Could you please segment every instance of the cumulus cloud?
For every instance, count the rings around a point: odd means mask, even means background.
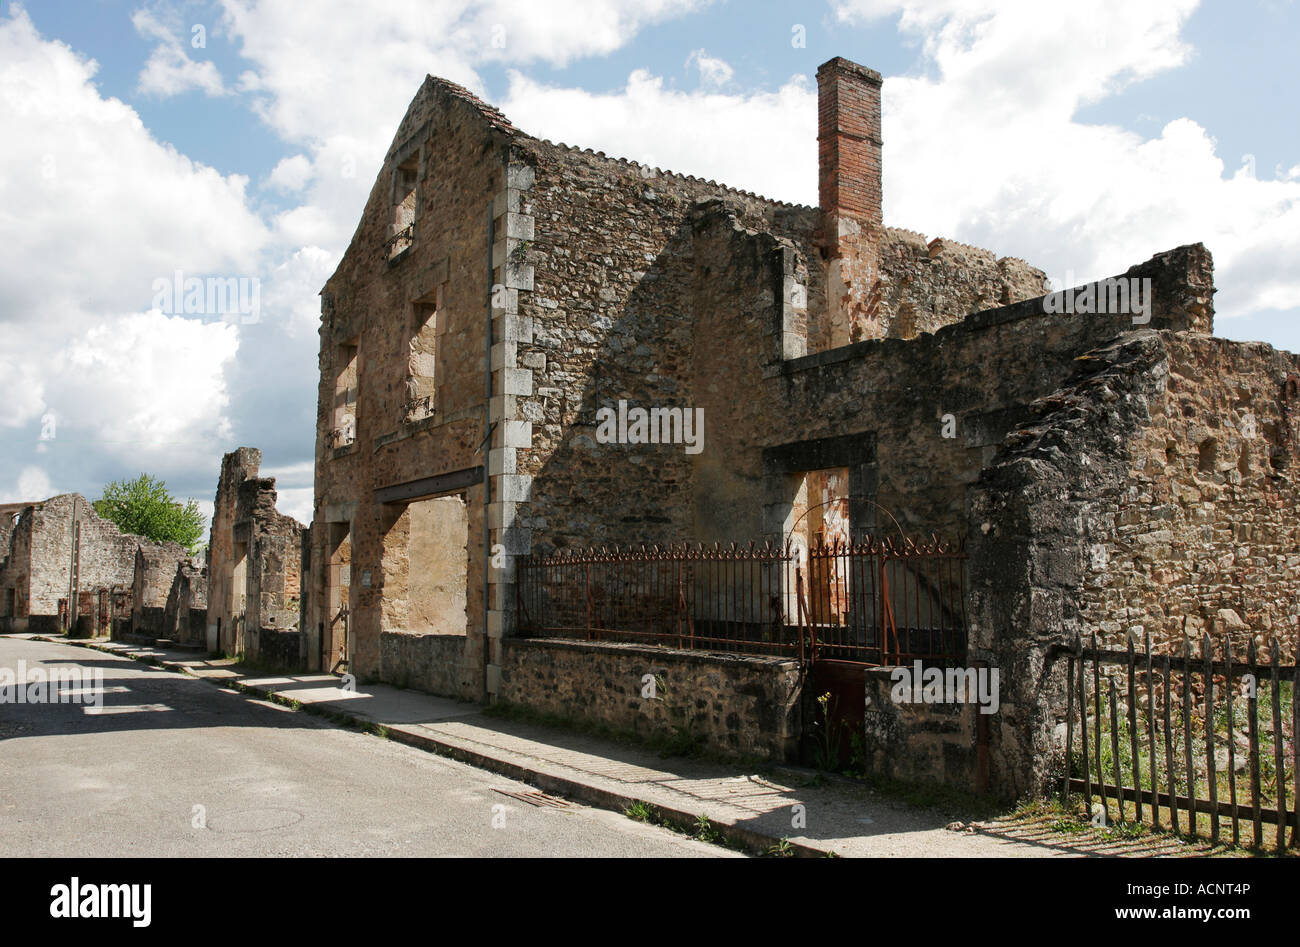
[[[218,96],[228,94],[223,81],[214,63],[205,59],[196,60],[191,57],[176,32],[148,9],[139,9],[132,15],[132,24],[141,36],[157,41],[138,78],[138,91],[164,98],[175,96],[191,90],[199,90],[210,96]]]
[[[14,478],[36,452],[71,485],[81,477],[121,474],[123,465],[136,466],[142,451],[162,469],[189,462],[213,464],[230,429],[224,376],[238,340],[236,326],[150,311],[155,283],[176,273],[253,276],[271,232],[248,205],[245,179],[196,163],[152,136],[131,107],[100,94],[93,81],[98,65],[61,43],[41,38],[22,6],[12,4],[0,23],[0,125],[7,131],[0,157],[0,305],[0,395],[7,448],[0,453],[0,478]],[[41,438],[48,419],[55,420],[56,436]]]
[[[700,176],[777,199],[803,203],[816,203],[816,89],[806,77],[793,76],[775,91],[726,94],[715,91],[683,91],[667,87],[662,77],[636,69],[623,88],[605,93],[545,84],[513,70],[502,110],[527,132],[556,141],[597,149],[672,171]]]
[[[302,154],[296,154],[280,160],[270,174],[268,180],[268,184],[272,189],[286,193],[301,191],[311,178],[313,171],[311,159]]]
[[[99,323],[55,354],[51,368],[60,381],[46,397],[55,414],[83,428],[102,432],[105,443],[146,459],[178,449],[222,442],[230,436],[230,422],[223,412],[228,400],[223,372],[238,348],[238,331],[235,325],[166,315],[155,310]]]
[[[698,69],[702,85],[714,87],[722,87],[731,81],[734,75],[734,70],[728,63],[721,59],[709,56],[703,49],[697,49],[691,53],[687,60],[687,67],[694,65]]]
[[[1254,309],[1294,307],[1300,282],[1300,181],[1260,180],[1239,170],[1236,156],[1220,156],[1211,132],[1186,117],[1168,122],[1155,137],[1076,119],[1080,109],[1143,79],[1185,65],[1193,53],[1180,33],[1197,4],[1192,0],[1140,5],[1121,0],[1046,5],[1026,0],[834,0],[835,17],[849,26],[897,15],[899,31],[917,40],[924,54],[923,76],[886,76],[883,113],[885,215],[889,223],[953,237],[1026,258],[1062,279],[1070,271],[1080,280],[1109,275],[1164,249],[1203,241],[1215,256],[1218,314],[1225,319]]]
[[[11,485],[0,488],[0,503],[11,503],[50,498],[58,493],[47,473],[41,468],[34,466],[25,466],[18,473]]]

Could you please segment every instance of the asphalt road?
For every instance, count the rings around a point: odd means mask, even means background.
[[[0,704],[0,856],[223,856],[718,857],[733,853],[606,811],[573,805],[569,808],[538,807],[497,792],[532,792],[531,787],[371,735],[350,731],[313,716],[253,700],[189,677],[75,646],[0,636],[0,669],[39,666],[103,671],[103,708],[73,703]]]

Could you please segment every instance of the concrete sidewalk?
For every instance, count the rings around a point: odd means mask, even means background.
[[[907,807],[849,781],[820,779],[815,771],[786,766],[770,766],[761,774],[743,771],[737,764],[667,757],[638,746],[484,714],[480,706],[378,684],[342,690],[337,676],[312,673],[273,675],[246,668],[232,660],[212,660],[189,651],[167,650],[100,639],[79,640],[60,638],[42,639],[81,645],[127,658],[149,661],[230,688],[325,713],[377,731],[395,740],[531,784],[545,792],[620,812],[637,801],[653,806],[678,824],[689,824],[702,814],[725,835],[761,852],[786,839],[794,854],[815,856],[1046,857],[1101,855],[1188,855],[1196,850],[1175,840],[1154,838],[1121,842],[1065,836],[1039,822],[999,820],[950,829],[942,813]]]

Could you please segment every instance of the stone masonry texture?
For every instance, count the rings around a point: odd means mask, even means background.
[[[427,77],[399,126],[347,253],[322,290],[314,520],[301,542],[300,652],[307,663],[466,699],[499,700],[640,732],[695,731],[721,751],[791,758],[808,723],[808,696],[785,662],[731,656],[725,662],[630,645],[525,640],[516,635],[514,563],[519,556],[604,544],[784,540],[794,505],[792,474],[848,467],[854,531],[964,540],[968,557],[969,657],[1001,671],[1001,709],[977,726],[970,713],[869,715],[882,770],[970,785],[986,752],[990,791],[1010,796],[1041,789],[1060,759],[1053,737],[1063,712],[1061,648],[1082,633],[1119,643],[1131,630],[1174,648],[1185,634],[1287,635],[1294,656],[1300,539],[1295,516],[1296,356],[1213,337],[1213,258],[1199,243],[1171,249],[1116,276],[1151,280],[1153,308],[1141,322],[1128,312],[1052,313],[1043,272],[1016,258],[883,225],[880,188],[879,75],[838,58],[819,70],[819,208],[798,206],[530,136],[458,85]],[[254,452],[241,448],[224,463],[209,563],[208,621],[232,644],[229,573],[249,509],[267,510]],[[603,444],[597,414],[620,404],[702,411],[702,451],[689,454],[680,443]],[[670,693],[698,693],[665,709],[633,695],[647,668],[658,668]]]
[[[94,612],[84,630],[107,628],[112,618],[139,618],[161,612],[166,602],[170,578],[178,562],[188,559],[188,552],[176,543],[157,543],[140,536],[121,533],[114,524],[98,516],[89,500],[78,494],[66,494],[31,503],[9,505],[0,518],[8,520],[0,565],[0,629],[57,633],[75,624],[78,617]],[[137,565],[141,557],[155,571],[137,578]],[[135,607],[124,607],[123,602],[132,602]]]

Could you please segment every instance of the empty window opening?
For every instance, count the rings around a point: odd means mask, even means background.
[[[390,231],[388,254],[390,260],[398,256],[412,246],[417,202],[417,186],[419,163],[419,156],[418,152],[401,163],[395,170],[393,182],[393,213]]]
[[[466,635],[468,622],[467,582],[469,563],[469,527],[465,494],[412,501],[397,515],[384,540],[383,630],[415,634]]]
[[[358,382],[358,338],[336,346],[335,365],[334,428],[331,433],[334,448],[344,447],[354,443],[356,436],[356,409]]]
[[[444,308],[445,290],[440,286],[435,293],[432,301],[418,301],[414,307],[413,325],[409,343],[408,364],[403,415],[405,421],[412,422],[435,416],[438,412],[437,396],[441,373],[438,364],[441,351],[440,338],[446,331],[446,316]]]

